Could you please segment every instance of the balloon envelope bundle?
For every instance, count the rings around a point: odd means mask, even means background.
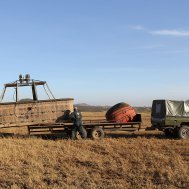
[[[113,106],[107,111],[106,116],[107,121],[111,122],[124,123],[133,121],[136,115],[136,113],[134,109],[129,105],[126,103],[122,103],[124,102],[120,103],[119,103]]]

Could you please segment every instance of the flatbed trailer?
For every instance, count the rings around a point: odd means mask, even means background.
[[[104,138],[105,132],[106,131],[133,131],[140,130],[142,121],[141,114],[137,114],[133,122],[118,123],[116,122],[109,122],[105,120],[85,120],[83,121],[83,125],[87,132],[88,137],[94,139],[99,139]],[[59,123],[53,124],[48,123],[48,124],[28,125],[28,133],[29,135],[38,134],[65,134],[65,133],[69,135],[71,134],[71,130],[73,125],[72,123]],[[79,132],[77,135],[78,139],[80,136]]]

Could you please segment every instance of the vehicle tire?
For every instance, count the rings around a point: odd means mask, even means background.
[[[87,131],[87,137],[90,138],[91,136],[91,131],[93,130],[89,129]]]
[[[165,135],[168,136],[173,136],[173,132],[174,133],[172,129],[165,129],[164,132]]]
[[[91,132],[90,137],[95,140],[102,139],[104,138],[105,134],[104,135],[104,130],[103,129],[99,127],[96,127],[92,129]]]
[[[181,126],[178,131],[178,137],[181,139],[189,139],[189,126]]]

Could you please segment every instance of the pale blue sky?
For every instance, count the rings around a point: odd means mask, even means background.
[[[74,97],[77,104],[83,102],[95,105],[112,105],[119,102],[124,101],[134,106],[150,106],[153,99],[165,98],[168,99],[180,99],[184,100],[189,99],[189,78],[188,74],[189,70],[189,12],[188,10],[189,4],[188,0],[85,0],[27,0],[8,0],[4,1],[0,1],[0,63],[1,67],[0,78],[0,83],[1,87],[5,82],[15,81],[20,73],[25,74],[29,72],[34,79],[47,80],[54,94],[57,98]]]

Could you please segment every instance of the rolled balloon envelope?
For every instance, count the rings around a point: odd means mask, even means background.
[[[107,111],[106,116],[107,121],[112,122],[123,123],[130,122],[134,121],[135,115],[136,117],[136,113],[135,111],[129,104],[122,102],[123,103],[119,103],[113,106]]]

